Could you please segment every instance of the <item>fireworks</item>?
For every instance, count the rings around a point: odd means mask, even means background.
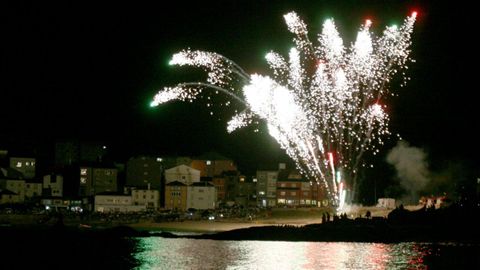
[[[332,203],[338,206],[344,204],[346,189],[353,191],[349,198],[355,197],[359,167],[363,165],[363,154],[369,150],[375,154],[379,151],[378,146],[383,144],[382,138],[390,134],[388,127],[388,116],[384,110],[383,100],[389,93],[387,85],[394,75],[405,69],[408,62],[411,42],[410,38],[416,17],[415,12],[408,16],[400,27],[395,26],[387,27],[381,36],[375,36],[370,30],[372,23],[369,19],[361,26],[355,42],[346,48],[332,18],[324,22],[322,32],[318,35],[316,45],[309,39],[306,25],[295,12],[290,12],[284,16],[289,31],[294,34],[295,47],[291,49],[286,60],[281,54],[271,51],[266,56],[266,60],[273,72],[273,77],[255,74],[250,75],[228,58],[212,52],[185,50],[174,55],[170,63],[179,66],[186,65],[203,68],[208,74],[206,82],[181,83],[176,86],[162,89],[154,98],[152,107],[172,100],[192,101],[198,98],[210,99],[213,94],[226,94],[243,107],[243,111],[233,116],[226,129],[230,132],[253,123],[260,119],[267,123],[269,133],[295,162],[297,167],[304,176],[323,185]]]

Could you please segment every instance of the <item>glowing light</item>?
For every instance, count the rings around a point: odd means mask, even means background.
[[[410,38],[417,13],[414,10],[401,26],[386,27],[381,36],[376,36],[370,29],[372,22],[368,18],[359,30],[355,42],[346,48],[333,19],[327,19],[324,23],[316,45],[308,38],[307,26],[294,11],[284,15],[288,30],[294,35],[294,46],[285,57],[274,51],[266,53],[265,58],[273,73],[272,77],[256,74],[250,75],[228,58],[216,53],[186,49],[174,55],[169,64],[181,66],[187,65],[202,68],[207,72],[206,82],[189,82],[162,89],[154,98],[152,106],[175,100],[187,101],[191,102],[199,98],[207,99],[207,107],[215,104],[212,100],[213,95],[224,94],[233,99],[222,105],[229,106],[231,101],[243,106],[243,110],[235,114],[228,123],[227,129],[229,133],[245,126],[254,124],[261,120],[266,122],[269,133],[280,145],[292,159],[301,173],[310,180],[321,184],[334,205],[344,204],[347,190],[356,191],[359,168],[364,167],[363,157],[366,152],[378,153],[378,146],[383,144],[383,137],[391,134],[388,129],[388,116],[379,102],[389,95],[388,82],[403,69],[407,68],[411,43]]]

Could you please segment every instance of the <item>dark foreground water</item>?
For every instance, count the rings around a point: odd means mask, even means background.
[[[183,239],[169,239],[158,237],[120,237],[112,235],[86,233],[30,231],[0,233],[0,269],[276,269],[451,269],[480,269],[480,245],[443,243],[439,244],[425,243],[409,243],[389,244],[367,243],[325,242],[240,241],[226,241]]]

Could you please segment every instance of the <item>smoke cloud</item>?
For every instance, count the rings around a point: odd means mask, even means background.
[[[422,149],[409,146],[408,142],[404,141],[399,141],[395,147],[387,154],[387,162],[395,167],[397,173],[397,177],[399,178],[401,187],[407,191],[407,197],[402,199],[415,203],[418,202],[419,192],[423,190],[426,187],[430,180],[429,175],[428,165],[426,161],[426,154]]]

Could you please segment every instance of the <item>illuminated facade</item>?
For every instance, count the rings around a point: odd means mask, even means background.
[[[191,185],[187,186],[187,208],[204,209],[215,209],[216,207],[217,198],[216,191],[215,187],[211,184],[207,182],[198,182]]]
[[[174,182],[167,183],[165,187],[165,208],[168,209],[176,210],[180,210],[184,211],[187,210],[187,185],[179,181],[172,181]]]
[[[167,184],[174,181],[178,181],[183,183],[187,185],[189,185],[195,182],[200,182],[200,171],[188,166],[184,165],[181,165],[165,170],[165,179]]]
[[[156,209],[159,207],[160,195],[158,190],[150,190],[138,189],[134,189],[131,194],[132,198],[133,205],[143,205],[148,209]]]
[[[104,213],[115,212],[135,212],[144,211],[147,207],[144,205],[133,205],[132,196],[120,195],[95,195],[95,211]]]

